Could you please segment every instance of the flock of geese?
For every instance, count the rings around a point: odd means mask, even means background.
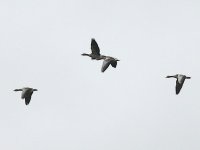
[[[87,56],[91,57],[92,60],[104,60],[101,68],[101,72],[105,72],[105,71],[109,66],[110,65],[115,68],[117,67],[117,63],[119,60],[119,59],[109,56],[101,55],[100,53],[100,49],[95,39],[91,39],[91,52],[90,54],[84,53],[83,52],[82,56]],[[13,91],[22,91],[21,96],[22,99],[25,99],[25,104],[28,105],[30,103],[31,97],[34,91],[38,91],[37,89],[26,87],[20,89],[16,89]],[[175,90],[177,95],[178,95],[184,83],[185,79],[189,79],[192,77],[187,77],[186,75],[178,74],[172,76],[168,76],[165,78],[176,78],[176,85]]]

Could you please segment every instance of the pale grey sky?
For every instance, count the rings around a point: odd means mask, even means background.
[[[199,67],[200,61],[200,2],[196,0],[171,0],[165,1],[155,0],[38,0],[0,0],[0,66],[1,70],[0,115],[1,120],[0,129],[0,149],[9,150],[113,150],[200,150],[200,95],[199,91],[200,77]],[[92,61],[88,58],[79,55],[84,52],[90,52],[90,44],[91,38],[95,38],[103,54],[112,56],[121,60],[116,69],[108,68],[105,73],[100,73],[102,61]],[[13,92],[14,88],[19,88],[29,86],[40,90],[33,94],[31,103],[27,107],[20,98],[20,93]],[[175,95],[175,79],[165,79],[165,75],[180,73],[193,77],[186,81],[179,95]]]

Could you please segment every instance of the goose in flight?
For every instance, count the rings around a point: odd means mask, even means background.
[[[92,53],[90,54],[83,53],[82,56],[87,56],[91,57],[91,59],[99,60],[103,59],[104,60],[103,63],[101,70],[101,72],[103,72],[109,67],[110,63],[112,67],[116,68],[118,59],[108,56],[102,55],[100,54],[100,50],[98,45],[94,38],[92,38],[91,41],[91,49]]]
[[[165,78],[176,78],[176,94],[178,95],[184,83],[185,79],[189,79],[192,77],[187,77],[186,75],[178,74],[177,74],[173,76],[168,76]]]
[[[91,41],[91,52],[92,50],[91,54],[83,53],[82,56],[88,56],[92,58],[90,59],[100,60],[105,58],[106,57],[100,54],[100,50],[98,45],[94,38],[92,38]]]
[[[31,97],[34,91],[39,91],[36,89],[31,88],[27,87],[25,87],[21,89],[16,89],[13,91],[22,91],[21,98],[21,99],[25,99],[25,104],[28,105],[30,103]]]
[[[112,57],[106,56],[106,57],[103,62],[102,69],[101,67],[101,72],[103,72],[109,67],[110,63],[112,67],[116,68],[117,64],[117,61],[120,61],[117,59]]]

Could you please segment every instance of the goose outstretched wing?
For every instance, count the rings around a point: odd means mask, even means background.
[[[117,64],[117,61],[114,60],[112,61],[111,62],[112,67],[116,68]]]
[[[103,62],[101,70],[101,72],[103,72],[108,68],[111,63],[112,60],[110,59],[105,59]]]
[[[98,45],[96,41],[94,40],[96,39],[92,39],[91,42],[91,46],[92,54],[96,55],[100,55],[100,50]]]
[[[181,80],[181,82],[177,81],[179,80],[177,78],[176,85],[176,94],[180,94],[179,93],[184,83],[185,79]]]
[[[33,92],[32,92],[26,97],[25,98],[25,103],[27,106],[30,102],[31,98]]]

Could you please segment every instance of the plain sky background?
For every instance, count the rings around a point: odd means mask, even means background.
[[[0,149],[5,150],[138,150],[200,150],[200,94],[199,89],[200,77],[200,2],[195,0],[78,0],[0,0],[0,66],[1,70],[0,87],[0,116],[1,120],[0,127]],[[95,38],[99,45],[102,54],[112,56],[121,60],[116,69],[109,67],[104,73],[100,73],[102,61],[96,61],[80,55],[84,52],[90,53],[90,46],[91,38]],[[27,86],[36,88],[40,91],[33,93],[32,100],[28,106],[20,98],[21,93],[13,92],[13,89]],[[165,75],[173,75],[179,73],[193,77],[186,81],[179,95],[175,95],[175,79],[166,79]]]

